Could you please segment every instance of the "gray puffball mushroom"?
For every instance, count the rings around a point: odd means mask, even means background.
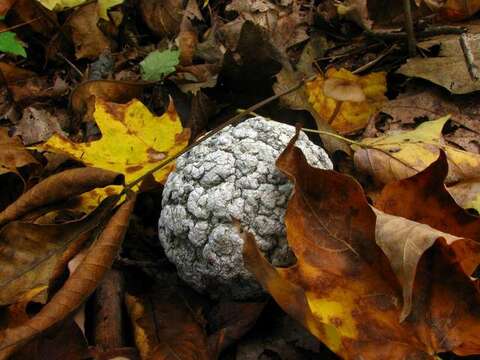
[[[295,127],[258,117],[246,120],[235,127],[229,126],[179,158],[176,164],[176,170],[170,174],[164,188],[161,213],[158,225],[160,241],[169,260],[176,265],[180,277],[194,288],[215,298],[248,299],[261,295],[264,291],[244,266],[242,254],[243,242],[235,228],[234,219],[238,219],[243,227],[254,234],[259,247],[272,264],[279,266],[289,265],[293,259],[287,243],[284,222],[284,216],[293,185],[275,166],[276,160],[295,133]],[[332,169],[332,163],[323,149],[310,141],[304,133],[300,133],[296,144],[304,153],[310,165],[324,169]]]

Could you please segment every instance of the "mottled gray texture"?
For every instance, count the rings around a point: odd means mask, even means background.
[[[259,247],[274,265],[285,265],[292,259],[287,244],[283,220],[292,185],[275,167],[275,160],[285,148],[296,130],[291,126],[257,117],[246,120],[235,127],[228,127],[177,160],[176,169],[168,178],[163,193],[163,207],[159,221],[159,238],[167,256],[176,266],[181,277],[199,291],[208,293],[213,297],[230,297],[236,299],[245,299],[262,294],[261,288],[244,266],[242,256],[243,243],[232,223],[233,218],[239,219],[243,227],[254,233]],[[314,166],[326,169],[332,168],[332,164],[324,150],[311,142],[305,134],[301,133],[296,145],[302,149],[309,163]]]

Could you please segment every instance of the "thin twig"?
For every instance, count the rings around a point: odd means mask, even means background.
[[[20,28],[27,25],[37,21],[41,19],[43,17],[39,17],[32,19],[23,23],[19,24],[6,28],[2,30],[0,30],[0,33],[2,33],[10,31],[15,29]]]
[[[307,82],[312,80],[317,76],[312,76],[301,81],[294,86],[289,88],[283,92],[272,96],[250,107],[238,114],[234,116],[224,123],[211,131],[198,140],[171,157],[167,158],[162,161],[155,167],[140,177],[127,184],[121,194],[125,194],[127,190],[131,189],[142,181],[143,179],[159,170],[171,162],[189,151],[193,148],[202,143],[228,126],[236,123],[242,121],[244,117],[250,113],[279,98],[295,91],[302,87]]]
[[[83,74],[78,67],[74,64],[60,52],[58,52],[57,55],[70,65],[77,73],[81,77],[83,77]]]
[[[369,62],[358,68],[351,73],[356,74],[357,74],[367,70],[374,66],[378,63],[384,58],[392,52],[398,48],[397,45],[393,45],[388,49],[373,60]]]
[[[403,0],[404,9],[405,25],[405,29],[407,33],[408,44],[408,48],[409,56],[413,58],[416,54],[416,42],[414,30],[411,6],[410,0]]]
[[[461,34],[461,35],[459,39],[462,50],[464,54],[466,65],[472,81],[476,81],[480,78],[479,73],[479,69],[477,65],[475,63],[474,55],[470,46],[470,36],[469,36],[465,33]]]

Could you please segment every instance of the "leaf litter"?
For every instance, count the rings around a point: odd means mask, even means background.
[[[0,83],[0,263],[0,358],[26,359],[37,348],[36,357],[164,359],[232,359],[442,358],[449,359],[480,354],[478,309],[479,217],[480,207],[478,78],[478,1],[405,1],[392,3],[384,0],[302,2],[261,0],[205,1],[84,1],[16,0],[0,4]],[[222,125],[243,119],[251,111],[287,124],[301,123],[314,142],[325,146],[338,172],[310,169],[292,140],[276,164],[296,185],[285,220],[289,245],[297,260],[291,268],[276,268],[265,260],[250,235],[245,233],[245,262],[269,295],[243,304],[226,299],[210,299],[185,287],[157,244],[157,221],[161,210],[162,186],[175,164],[169,161],[215,133]],[[103,312],[125,302],[127,308],[116,312],[114,322],[105,321],[88,306],[79,312],[95,329],[82,329],[69,319],[90,297],[100,302],[96,289],[116,289],[104,299]],[[74,258],[81,262],[74,270],[66,265]],[[118,275],[101,281],[112,270]]]

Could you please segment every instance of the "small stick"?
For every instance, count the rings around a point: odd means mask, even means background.
[[[403,0],[404,10],[405,23],[405,27],[407,34],[408,47],[409,55],[410,57],[414,57],[416,54],[416,42],[414,30],[411,6],[410,0]]]
[[[96,347],[101,351],[109,351],[124,347],[122,308],[124,297],[124,279],[121,271],[114,269],[109,269],[96,291],[94,303],[95,329],[94,334]]]
[[[479,69],[475,62],[474,56],[472,50],[470,46],[470,40],[469,36],[465,33],[462,33],[459,39],[462,50],[464,54],[466,64],[472,81],[475,81],[479,79]]]

